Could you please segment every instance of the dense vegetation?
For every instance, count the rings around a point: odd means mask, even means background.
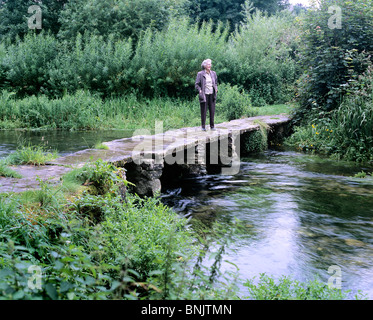
[[[29,30],[27,7],[36,3],[32,0],[0,1],[0,128],[94,129],[108,127],[122,128],[153,127],[155,120],[164,120],[164,129],[199,125],[198,101],[194,89],[194,81],[203,59],[211,58],[220,82],[217,104],[217,122],[254,115],[262,106],[296,101],[298,105],[293,114],[295,132],[287,141],[288,145],[307,151],[326,153],[336,158],[364,162],[373,161],[373,81],[372,76],[373,24],[373,0],[322,0],[320,8],[290,12],[280,10],[286,7],[287,1],[135,0],[46,0],[42,2],[43,29]],[[235,286],[235,275],[221,274],[219,268],[225,243],[218,243],[216,233],[225,231],[216,227],[208,230],[189,224],[154,198],[144,199],[128,194],[124,198],[120,188],[127,183],[118,176],[120,170],[102,162],[97,162],[64,177],[62,186],[56,189],[40,181],[41,189],[20,195],[0,195],[0,295],[7,299],[239,299]],[[257,285],[249,280],[245,283],[253,299],[337,299],[345,297],[340,291],[334,291],[317,282],[302,285],[284,278],[278,283],[263,275]],[[30,265],[41,266],[43,275],[42,290],[31,289],[27,284]],[[342,28],[334,28],[329,10],[334,4],[343,11]],[[202,262],[208,250],[214,250],[216,259],[210,268],[204,268]],[[0,171],[13,176],[5,162],[0,162]],[[15,161],[21,157],[19,152],[13,156]],[[225,286],[217,286],[218,278]],[[202,237],[191,236],[192,231]]]
[[[185,114],[198,114],[198,103],[195,99],[194,85],[196,74],[200,69],[201,62],[208,57],[212,59],[219,76],[219,83],[224,84],[221,92],[229,102],[242,93],[247,96],[245,105],[233,115],[223,111],[221,121],[250,114],[249,107],[267,104],[284,103],[291,99],[293,83],[300,73],[294,57],[299,37],[293,15],[287,12],[269,15],[258,11],[247,1],[243,7],[236,2],[236,14],[242,17],[232,33],[229,24],[193,18],[187,14],[194,3],[180,0],[154,1],[71,0],[59,9],[59,32],[46,27],[41,30],[30,30],[26,33],[14,25],[0,29],[3,41],[0,46],[0,86],[3,90],[0,114],[0,128],[20,127],[35,128],[90,129],[99,127],[97,120],[102,114],[108,104],[116,105],[115,110],[121,109],[121,114],[114,112],[110,114],[111,120],[118,116],[127,117],[125,102],[131,97],[136,97],[136,104],[143,106],[154,99],[163,99],[165,105],[173,98],[175,110]],[[33,1],[24,1],[13,8],[13,2],[4,1],[0,15],[7,15],[11,9],[16,19],[22,17],[21,10]],[[222,101],[222,109],[232,108]],[[148,117],[153,119],[158,116],[150,113]],[[106,125],[110,126],[111,121],[104,121]],[[71,105],[78,99],[80,104]],[[85,119],[85,123],[78,119]]]
[[[373,106],[372,73],[373,31],[372,25],[373,11],[373,1],[348,1],[340,0],[334,1],[326,0],[321,3],[320,9],[308,13],[301,22],[303,29],[302,36],[303,44],[300,48],[301,61],[304,71],[297,84],[297,98],[299,102],[299,107],[296,111],[294,117],[296,124],[300,125],[288,143],[301,149],[315,151],[327,154],[336,158],[361,162],[373,161]],[[335,21],[329,21],[332,16],[327,9],[333,5],[337,5],[343,14],[340,28],[334,28]]]

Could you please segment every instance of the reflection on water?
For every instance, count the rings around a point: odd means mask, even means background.
[[[351,290],[354,295],[360,288],[373,300],[373,180],[350,178],[363,169],[349,164],[330,161],[295,152],[269,150],[263,154],[250,158],[242,159],[240,173],[234,176],[213,175],[183,181],[180,186],[165,191],[162,201],[172,206],[178,212],[185,214],[192,213],[194,217],[207,221],[214,219],[223,223],[229,223],[235,217],[241,220],[247,227],[248,232],[243,236],[238,236],[225,257],[239,267],[242,278],[252,278],[264,272],[277,278],[283,275],[289,275],[300,281],[312,280],[316,276],[326,284],[332,274],[328,274],[328,267],[336,265],[342,269],[342,290]],[[228,263],[223,267],[232,270]]]
[[[93,147],[96,143],[109,141],[117,139],[131,137],[132,135],[132,130],[117,130],[83,131],[58,131],[54,130],[38,131],[17,131],[13,130],[9,131],[0,131],[0,158],[6,157],[12,152],[16,150],[18,146],[31,144],[32,145],[42,145],[49,149],[57,150],[61,156],[81,150]]]

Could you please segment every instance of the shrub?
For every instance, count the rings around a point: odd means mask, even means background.
[[[217,112],[223,112],[228,120],[238,119],[244,116],[249,117],[255,115],[251,105],[251,101],[249,95],[243,90],[239,90],[238,86],[232,86],[228,84],[221,84],[218,89],[216,105]]]
[[[229,43],[229,48],[224,60],[224,66],[229,72],[221,76],[221,81],[226,82],[230,82],[235,85],[242,87],[251,95],[253,106],[261,106],[265,104],[281,103],[288,100],[290,96],[289,91],[294,81],[298,76],[299,70],[292,56],[296,50],[299,41],[299,32],[293,21],[294,18],[289,15],[283,14],[274,15],[270,17],[259,11],[254,12],[256,13],[245,12],[245,19],[241,26],[233,34]]]
[[[78,34],[75,41],[75,45],[72,50],[66,46],[56,59],[55,64],[49,73],[48,86],[51,94],[61,96],[64,92],[73,93],[80,89],[88,90],[93,92],[97,92],[105,96],[122,93],[128,89],[128,78],[130,59],[132,52],[132,45],[131,40],[114,40],[113,36],[109,36],[105,41],[102,36],[93,36],[86,33],[83,36]]]
[[[3,90],[0,100],[2,107],[0,110],[0,119],[3,121],[18,121],[20,126],[31,128],[38,128],[42,127],[68,129],[72,130],[81,129],[91,129],[98,128],[104,119],[102,117],[103,109],[103,103],[102,99],[88,92],[80,90],[72,95],[65,95],[61,98],[51,99],[43,95],[38,97],[34,96],[28,97],[21,99],[14,99],[14,94]]]
[[[317,279],[303,283],[288,277],[281,277],[277,282],[271,277],[265,274],[260,274],[259,280],[258,284],[254,284],[254,280],[249,280],[244,284],[248,289],[250,294],[249,298],[257,300],[342,300],[346,299],[348,294],[351,291],[344,291],[334,288],[330,288]],[[363,299],[366,297],[359,292],[355,297],[358,300]]]
[[[45,93],[47,89],[47,84],[49,77],[49,70],[52,68],[54,60],[58,53],[58,44],[56,40],[53,36],[41,33],[39,35],[33,34],[26,35],[23,41],[18,40],[15,44],[10,45],[7,49],[7,54],[2,60],[2,67],[5,71],[6,79],[9,83],[10,87],[14,88],[17,93],[22,96],[28,94],[30,95],[35,94]]]
[[[313,114],[309,113],[310,124],[296,127],[293,135],[287,139],[285,143],[306,151],[313,151],[326,154],[331,155],[337,159],[343,159],[349,161],[365,162],[372,161],[373,147],[373,142],[372,135],[373,129],[372,125],[373,121],[373,93],[372,66],[370,66],[365,73],[358,78],[344,98],[342,103],[337,109],[330,112],[322,112],[315,110]]]
[[[196,78],[197,72],[201,70],[201,64],[203,60],[210,58],[216,66],[212,68],[220,69],[222,65],[223,57],[226,51],[226,47],[227,29],[218,28],[216,32],[212,32],[212,23],[204,23],[199,29],[197,24],[190,24],[186,18],[180,19],[172,19],[166,28],[161,32],[153,32],[148,29],[138,42],[135,55],[132,61],[132,65],[134,73],[131,79],[132,85],[140,90],[140,92],[148,96],[166,95],[173,96],[177,95],[182,97],[196,95],[194,85]]]
[[[59,33],[59,37],[68,40],[72,40],[81,32],[87,32],[93,35],[98,35],[106,37],[112,34],[116,40],[121,39],[132,38],[135,43],[144,29],[150,28],[154,31],[163,29],[172,16],[178,16],[185,13],[187,1],[183,0],[166,0],[162,1],[152,0],[127,0],[123,1],[107,0],[70,0],[64,7],[60,16],[61,27]]]

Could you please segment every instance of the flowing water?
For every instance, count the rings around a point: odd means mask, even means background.
[[[85,149],[92,148],[96,143],[131,137],[133,130],[111,130],[89,131],[62,131],[50,130],[30,131],[0,130],[0,158],[6,157],[20,146],[29,144],[34,145],[42,145],[47,149],[56,150],[60,156],[64,155]]]
[[[262,154],[242,159],[240,173],[234,176],[212,175],[186,180],[164,191],[163,202],[171,206],[178,212],[185,215],[190,215],[207,223],[214,221],[230,226],[234,218],[238,218],[245,227],[245,235],[237,235],[228,249],[224,258],[238,266],[240,275],[244,279],[251,279],[265,273],[277,279],[284,275],[300,281],[312,280],[316,277],[327,285],[329,280],[336,286],[337,281],[333,277],[339,276],[336,270],[341,269],[342,290],[351,290],[350,298],[360,289],[369,296],[369,300],[373,298],[373,178],[352,178],[355,174],[364,170],[371,172],[373,168],[362,168],[349,163],[338,162],[291,151],[269,150]],[[229,263],[222,263],[223,270],[234,270]]]

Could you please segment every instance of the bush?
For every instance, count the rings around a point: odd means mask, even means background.
[[[0,295],[6,299],[86,299],[129,298],[129,293],[133,293],[132,299],[137,297],[136,291],[147,293],[137,281],[146,280],[152,271],[154,276],[161,273],[167,259],[171,259],[170,263],[177,262],[178,250],[190,250],[191,240],[189,233],[185,228],[186,220],[180,217],[171,209],[164,206],[156,199],[141,199],[136,196],[128,195],[126,204],[119,193],[113,192],[115,188],[110,187],[106,193],[98,196],[86,193],[68,200],[59,197],[57,204],[40,206],[34,203],[25,203],[14,197],[0,197]],[[89,177],[104,176],[114,183],[119,178],[112,176],[112,168],[100,162],[93,166],[80,171],[85,174],[90,170]],[[39,290],[30,288],[27,280],[31,278],[28,269],[32,265],[40,267],[42,272],[42,286]],[[98,208],[102,214],[99,220],[92,220],[86,210]],[[54,197],[56,190],[44,188],[44,199],[49,196]]]
[[[61,98],[51,99],[43,95],[38,97],[36,96],[27,97],[22,99],[15,99],[13,93],[3,91],[0,97],[0,102],[2,106],[0,110],[0,120],[5,121],[18,121],[20,126],[31,128],[38,128],[42,127],[68,129],[72,130],[81,129],[91,129],[98,128],[103,120],[102,116],[103,110],[103,103],[102,99],[88,92],[78,90],[74,95],[65,95]]]
[[[337,109],[330,112],[322,112],[315,110],[313,114],[309,113],[310,124],[296,127],[293,135],[287,139],[285,143],[305,151],[313,151],[330,155],[337,159],[341,159],[349,161],[366,162],[373,160],[373,141],[372,137],[373,127],[373,85],[372,72],[373,68],[371,65],[367,70],[365,74],[361,75],[351,87],[349,91],[345,96],[342,103]]]
[[[212,59],[215,69],[221,68],[223,59],[226,49],[227,29],[218,28],[214,34],[212,31],[212,23],[204,23],[199,29],[197,24],[192,25],[185,17],[181,19],[172,19],[167,27],[161,32],[153,33],[149,28],[141,38],[140,38],[136,48],[136,53],[132,61],[132,65],[134,73],[131,79],[133,86],[140,90],[141,93],[147,96],[162,95],[189,97],[196,94],[194,88],[197,72],[201,70],[201,65],[202,61],[208,58]]]
[[[249,95],[243,90],[239,90],[237,86],[232,86],[228,84],[222,84],[218,87],[218,91],[216,104],[216,108],[218,112],[223,112],[228,120],[238,119],[244,116],[250,117],[255,115],[251,105],[251,101]]]
[[[162,30],[169,21],[171,17],[180,15],[186,12],[187,1],[183,0],[166,0],[162,1],[154,0],[127,0],[123,1],[107,0],[70,0],[64,7],[60,16],[61,27],[59,33],[59,37],[69,41],[74,40],[78,33],[82,33],[87,32],[92,35],[108,37],[110,34],[114,36],[115,40],[132,38],[135,44],[140,35],[145,29],[150,28],[154,31],[157,30]]]
[[[125,92],[128,88],[128,76],[130,69],[130,60],[132,53],[132,44],[130,40],[126,40],[114,41],[113,36],[109,36],[106,40],[98,36],[91,36],[85,32],[84,36],[78,34],[75,41],[75,45],[73,49],[66,47],[63,52],[56,58],[54,66],[50,69],[48,83],[49,93],[57,96],[61,96],[65,92],[73,94],[80,89],[88,90],[92,92],[97,92],[104,96],[108,96]]]
[[[9,82],[8,86],[15,90],[20,96],[44,93],[47,93],[47,85],[49,77],[49,70],[54,66],[54,60],[58,54],[58,44],[56,40],[53,36],[42,33],[38,35],[34,34],[27,34],[23,41],[19,40],[14,44],[10,45],[7,49],[7,54],[2,60],[2,67],[5,71],[6,80]]]
[[[224,66],[229,72],[221,77],[222,82],[230,82],[234,85],[238,85],[246,90],[251,95],[253,106],[261,106],[265,104],[281,103],[287,101],[291,94],[290,90],[294,81],[298,76],[299,71],[295,61],[292,57],[298,45],[299,40],[299,32],[294,23],[292,15],[279,14],[269,17],[257,10],[255,13],[245,12],[246,16],[244,21],[240,27],[232,36],[227,53],[224,60]]]
[[[330,288],[317,279],[303,283],[292,279],[289,277],[281,277],[277,282],[271,277],[265,274],[260,274],[259,283],[255,285],[253,280],[249,280],[244,284],[248,289],[250,294],[249,298],[256,300],[345,300],[349,291],[344,291],[334,288]],[[365,296],[359,292],[354,298],[358,300],[365,298]]]

